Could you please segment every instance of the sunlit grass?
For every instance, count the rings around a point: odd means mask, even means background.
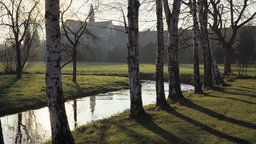
[[[77,63],[77,74],[85,74],[104,75],[127,75],[128,71],[128,68],[126,63],[94,63],[81,62]],[[44,62],[34,62],[33,64],[32,62],[32,67],[26,70],[26,72],[31,73],[45,73],[45,69],[46,65]],[[153,64],[145,64],[141,63],[140,66],[140,72],[145,73],[155,73],[155,65]],[[180,74],[193,74],[193,64],[180,64]],[[247,76],[251,76],[255,77],[256,75],[256,67],[252,65],[248,68],[247,72]],[[68,64],[62,69],[62,73],[67,74],[72,74],[72,64]],[[239,69],[236,65],[232,65],[232,74],[234,75],[238,75],[238,69]],[[220,72],[222,73],[224,69],[223,65],[219,65]],[[200,73],[203,74],[203,65],[200,65]],[[167,75],[167,64],[165,64],[164,71]],[[0,72],[3,72],[3,68],[1,66],[1,62],[0,64]]]
[[[29,109],[30,108],[35,108],[47,105],[46,104],[45,75],[43,74],[27,74],[22,76],[22,80],[17,80],[15,75],[0,75],[0,116]],[[77,76],[77,84],[73,83],[71,75],[63,75],[62,78],[63,85],[64,95],[66,99],[71,99],[79,97],[82,97],[94,94],[99,93],[121,89],[128,88],[128,82],[127,78],[123,77],[111,76],[98,76],[86,75],[88,76],[80,75]]]
[[[148,115],[142,118],[134,120],[129,118],[129,111],[126,111],[110,118],[92,122],[84,126],[78,128],[72,133],[75,139],[75,143],[79,144],[86,143],[122,143],[127,144],[134,143],[138,144],[143,143],[156,143],[203,144],[223,143],[227,144],[240,143],[256,143],[256,117],[255,113],[256,107],[256,80],[248,80],[237,80],[228,87],[216,87],[215,90],[206,90],[204,95],[196,95],[189,93],[185,97],[189,100],[182,105],[173,105],[165,110],[160,110],[153,105],[146,106],[146,111]]]

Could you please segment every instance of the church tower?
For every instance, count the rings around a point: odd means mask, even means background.
[[[89,14],[89,22],[95,22],[95,15],[93,5],[91,3]]]

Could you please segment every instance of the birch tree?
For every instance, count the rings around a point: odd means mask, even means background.
[[[198,0],[199,10],[199,16],[200,30],[201,39],[200,44],[202,48],[203,52],[204,70],[204,87],[207,88],[211,88],[213,87],[212,74],[212,59],[210,46],[209,39],[207,24],[208,24],[208,9],[207,0]]]
[[[184,98],[183,94],[182,93],[180,85],[179,70],[178,48],[178,24],[181,4],[181,0],[174,0],[172,6],[172,12],[171,9],[170,9],[168,0],[163,0],[164,8],[168,30],[169,41],[168,42],[168,65],[169,85],[169,94],[168,99],[175,103],[177,102],[181,102]]]
[[[137,0],[128,0],[128,59],[127,57],[128,65],[128,70],[130,93],[130,116],[133,117],[138,117],[144,114],[145,112],[142,104],[141,91],[141,86],[139,72],[139,59],[138,40],[138,35],[139,37],[138,28],[138,22],[139,12],[140,2]]]
[[[184,2],[189,8],[192,15],[193,23],[193,59],[194,75],[194,79],[195,93],[202,93],[202,85],[200,77],[199,62],[199,47],[200,35],[200,31],[198,22],[198,18],[197,13],[198,15],[197,5],[197,1],[195,0],[189,0],[189,2],[187,3]]]
[[[59,4],[59,0],[45,0],[45,12],[46,34],[46,43],[47,53],[46,76],[46,91],[47,95],[48,105],[50,116],[52,136],[52,143],[57,144],[74,144],[73,138],[71,134],[67,119],[64,103],[62,84],[61,77],[61,71],[60,67],[61,61],[61,43],[60,24],[59,26],[60,19],[60,15],[59,11],[60,9]]]
[[[167,104],[165,96],[164,87],[164,74],[163,70],[164,64],[164,51],[165,53],[164,44],[164,37],[163,20],[163,14],[162,0],[156,0],[156,6],[157,24],[157,37],[158,45],[156,49],[156,93],[157,97],[156,101],[156,105],[161,107],[166,105]]]

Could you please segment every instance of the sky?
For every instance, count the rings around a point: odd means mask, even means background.
[[[95,10],[95,20],[97,21],[101,21],[112,20],[112,22],[116,25],[124,25],[123,20],[123,16],[122,9],[124,12],[124,16],[127,17],[127,0],[99,0],[101,1],[95,0],[90,0],[86,3],[82,0],[74,0],[77,2],[72,4],[72,8],[75,10],[79,8],[80,12],[75,14],[80,14],[79,18],[80,17],[84,17],[84,15],[89,13],[90,6],[93,5],[93,6]],[[140,21],[139,25],[140,27],[140,31],[147,30],[152,27],[156,27],[156,19],[154,10],[152,10],[152,4],[141,4],[140,11],[140,17],[139,15]],[[70,18],[75,18],[75,17],[71,15],[67,17]],[[82,8],[80,7],[83,6]]]

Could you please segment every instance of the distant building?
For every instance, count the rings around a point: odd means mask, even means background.
[[[89,21],[86,23],[87,29],[87,34],[86,32],[80,40],[81,46],[78,50],[81,56],[80,61],[108,62],[126,62],[127,49],[127,45],[128,37],[126,32],[124,26],[115,25],[110,21],[103,21],[95,22],[95,14],[91,5]],[[157,43],[157,31],[146,31],[144,32],[139,32],[139,42],[140,62],[147,63],[155,63],[155,58]],[[179,58],[181,63],[192,63],[193,59],[192,34],[192,30],[185,30],[179,29],[180,34],[179,45]],[[219,42],[214,41],[216,40],[211,40],[210,43],[213,47],[213,49],[216,53],[215,54],[218,64],[223,62],[223,50]],[[76,20],[66,20],[65,25],[69,27],[73,32],[77,32],[83,23],[82,21]],[[167,47],[168,37],[167,31],[164,32],[166,53],[167,56]],[[210,31],[210,37],[214,37],[213,33],[214,32]],[[67,42],[64,36],[63,38],[62,38],[63,42]],[[86,45],[89,48],[82,48]],[[168,59],[166,55],[166,60]],[[225,29],[228,31],[229,29]]]

